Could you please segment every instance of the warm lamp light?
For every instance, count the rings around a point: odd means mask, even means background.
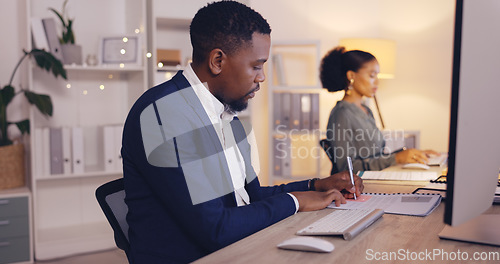
[[[395,76],[395,67],[396,49],[396,45],[395,41],[383,39],[357,38],[349,38],[345,39],[341,39],[338,44],[345,47],[347,51],[352,50],[359,50],[363,51],[368,52],[375,56],[380,66],[380,72],[378,75],[378,79],[393,79]]]

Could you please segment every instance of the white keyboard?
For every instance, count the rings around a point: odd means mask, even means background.
[[[377,220],[384,214],[384,211],[380,209],[353,209],[351,210],[336,210],[327,215],[308,226],[298,231],[296,235],[343,235],[344,239],[350,240]]]
[[[435,156],[429,157],[428,160],[427,165],[432,166],[440,166],[446,163],[448,158],[448,156],[446,153]]]

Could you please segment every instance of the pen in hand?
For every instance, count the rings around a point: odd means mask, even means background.
[[[350,157],[347,157],[348,169],[350,177],[351,182],[354,187],[353,171],[353,168],[352,161]],[[353,195],[354,193],[354,200],[357,200],[356,194],[354,191]]]

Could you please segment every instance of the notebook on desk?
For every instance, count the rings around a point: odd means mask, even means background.
[[[429,181],[437,177],[437,173],[433,171],[359,171],[358,176],[365,180],[380,180],[401,181]]]
[[[395,214],[415,216],[427,216],[441,203],[441,195],[437,194],[403,194],[399,193],[395,194],[375,193],[364,193],[356,200],[349,199],[346,204],[343,204],[338,207],[333,203],[327,207],[329,208],[342,209],[368,209],[379,208],[390,214]]]

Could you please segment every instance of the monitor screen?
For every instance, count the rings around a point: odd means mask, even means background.
[[[457,226],[477,217],[491,207],[498,180],[500,165],[500,31],[498,27],[500,23],[500,0],[457,0],[456,8],[454,46],[453,55],[452,96],[451,105],[448,174],[448,179],[445,208],[445,223],[453,226]],[[500,230],[500,226],[496,224],[496,229]]]

